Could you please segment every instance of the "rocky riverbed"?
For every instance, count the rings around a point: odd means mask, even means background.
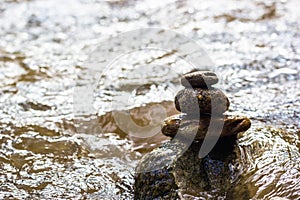
[[[114,60],[98,83],[99,89],[94,93],[95,101],[93,105],[95,112],[74,116],[73,99],[75,85],[85,85],[87,70],[86,61],[95,47],[101,46],[104,57],[111,51],[116,52],[121,49],[123,43],[114,44],[105,42],[117,34],[142,28],[160,28],[172,31],[198,42],[213,62],[220,79],[219,88],[229,97],[231,105],[227,114],[248,116],[255,128],[268,125],[282,129],[285,131],[268,131],[264,128],[254,136],[240,135],[239,153],[249,162],[249,173],[245,172],[243,180],[248,185],[237,185],[237,190],[229,193],[233,199],[240,197],[240,193],[246,186],[250,197],[269,199],[277,197],[299,198],[299,156],[300,102],[299,11],[299,4],[297,0],[285,1],[237,1],[233,0],[207,1],[106,1],[70,0],[66,1],[54,0],[5,0],[0,2],[0,153],[0,198],[33,199],[47,198],[74,199],[133,199],[134,169],[142,156],[169,139],[156,130],[149,135],[149,131],[144,129],[128,134],[128,127],[120,126],[114,116],[122,114],[121,110],[130,111],[133,121],[142,126],[146,126],[152,123],[153,127],[159,126],[165,117],[178,113],[175,109],[173,98],[180,89],[180,76],[194,67],[177,56],[176,52],[165,50],[143,50],[127,54]],[[124,95],[130,96],[125,103],[117,100]],[[96,82],[100,77],[94,77]]]

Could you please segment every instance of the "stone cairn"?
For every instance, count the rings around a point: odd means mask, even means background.
[[[190,73],[183,75],[181,79],[181,83],[185,88],[179,92],[175,97],[175,106],[178,111],[183,112],[180,114],[174,115],[165,119],[162,126],[162,133],[167,136],[174,138],[180,128],[181,135],[189,137],[192,133],[196,133],[194,139],[195,141],[204,139],[208,131],[209,127],[219,123],[224,126],[219,130],[221,131],[220,135],[216,135],[214,136],[222,137],[236,135],[237,133],[245,131],[250,128],[251,124],[250,120],[247,117],[223,115],[228,109],[230,104],[226,95],[219,89],[213,87],[219,80],[215,73],[208,71],[195,71]],[[214,129],[214,127],[210,127],[210,131]]]

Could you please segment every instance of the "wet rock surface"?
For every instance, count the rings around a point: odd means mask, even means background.
[[[87,69],[84,63],[91,51],[98,45],[102,46],[102,55],[106,55],[111,51],[118,51],[126,41],[116,44],[102,45],[102,41],[119,33],[146,27],[162,27],[173,30],[198,42],[214,61],[219,79],[219,86],[231,100],[231,106],[226,114],[250,116],[252,122],[273,125],[290,131],[287,132],[255,132],[265,134],[251,134],[244,136],[240,142],[245,146],[252,144],[250,150],[243,151],[242,155],[250,160],[249,172],[244,179],[248,181],[246,185],[238,185],[229,196],[233,198],[240,197],[243,190],[251,191],[250,197],[270,199],[276,196],[297,199],[299,176],[297,158],[286,153],[300,147],[298,140],[299,134],[300,106],[299,61],[299,8],[297,0],[285,1],[246,1],[222,0],[217,2],[207,1],[116,1],[46,0],[40,1],[6,0],[0,2],[0,169],[0,198],[33,199],[68,199],[72,198],[85,199],[133,199],[133,191],[134,169],[141,156],[168,139],[159,132],[151,138],[136,139],[126,133],[113,120],[112,111],[116,109],[130,111],[138,123],[145,125],[150,123],[153,110],[167,110],[166,117],[177,113],[173,104],[175,94],[180,90],[180,75],[188,72],[194,68],[177,57],[175,51],[142,51],[125,56],[110,65],[112,72],[107,74],[100,84],[101,91],[94,94],[96,101],[94,106],[99,115],[82,115],[75,124],[73,109],[74,80],[82,80],[81,86],[85,84],[84,79]],[[131,95],[130,107],[115,99],[124,94]],[[155,70],[147,68],[132,73],[132,70],[146,64],[155,65]],[[164,104],[165,109],[154,109],[152,103],[159,105]],[[78,124],[82,127],[82,134],[77,134]],[[279,152],[270,151],[275,145]],[[116,107],[111,107],[113,101]]]
[[[233,199],[243,199],[258,198],[267,199],[276,194],[280,196],[286,195],[287,198],[298,198],[299,194],[296,188],[299,188],[296,182],[292,183],[285,179],[288,173],[290,176],[290,180],[297,180],[299,176],[299,171],[288,166],[299,166],[299,150],[278,136],[288,134],[281,130],[268,127],[262,128],[254,127],[239,135],[237,140],[236,136],[224,137],[220,138],[214,149],[208,155],[202,159],[199,158],[199,150],[201,145],[201,141],[195,142],[185,151],[181,154],[182,148],[185,144],[178,140],[173,140],[164,144],[143,157],[137,168],[137,172],[135,178],[135,199],[155,198],[168,199],[171,197],[179,199],[206,199],[210,198]],[[262,188],[261,192],[255,192],[254,188],[260,186],[255,182],[249,181],[249,178],[260,179],[259,184],[263,185],[263,181],[267,181],[266,187],[272,185],[272,181],[276,180],[277,184],[271,194],[265,194]],[[284,189],[289,182],[291,189],[290,194],[283,190],[279,192],[280,188]],[[277,166],[270,160],[274,159],[283,165]],[[282,170],[286,171],[274,174],[268,173],[274,170],[278,172]],[[275,149],[272,147],[280,145],[280,147]],[[252,139],[254,134],[258,139]],[[267,141],[270,146],[265,146]]]
[[[178,92],[176,96],[175,97],[175,106],[178,111],[182,112],[187,113],[190,115],[197,115],[200,111],[200,114],[211,114],[213,108],[214,110],[214,114],[217,115],[221,115],[228,110],[230,104],[228,98],[221,90],[214,88],[207,89],[199,88],[190,89],[192,88],[188,89],[184,89]]]
[[[212,116],[203,116],[199,119],[188,118],[186,114],[180,114],[172,116],[165,119],[162,128],[162,133],[169,137],[174,138],[178,132],[179,128],[182,135],[186,135],[188,137],[190,132],[196,132],[194,140],[200,140],[205,138],[209,126],[215,124],[222,124],[223,126],[220,136],[222,137],[226,136],[235,135],[240,132],[246,131],[250,128],[251,124],[250,120],[246,117],[238,116],[226,116],[215,118],[210,117]]]
[[[167,199],[171,196],[178,199],[180,198],[184,198],[184,196],[197,197],[208,190],[212,189],[212,190],[216,189],[225,193],[225,188],[229,186],[229,182],[225,184],[229,177],[230,172],[224,157],[223,156],[222,161],[215,158],[211,159],[209,156],[204,159],[198,159],[198,153],[201,145],[199,142],[195,142],[190,146],[188,150],[181,155],[178,154],[184,145],[180,140],[173,140],[172,142],[168,142],[152,152],[146,155],[136,169],[137,170],[135,186],[135,199],[141,199],[148,198],[152,199],[157,198]],[[225,146],[223,150],[215,153],[225,152]],[[170,187],[163,187],[163,185],[167,185]],[[223,139],[227,141],[229,138]],[[158,166],[154,163],[159,163]]]
[[[182,76],[181,80],[181,84],[185,87],[189,88],[190,87],[201,88],[211,86],[217,83],[219,80],[217,76],[214,72],[208,71],[194,71],[196,72],[185,74],[187,75]]]

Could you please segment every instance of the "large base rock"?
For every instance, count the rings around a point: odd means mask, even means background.
[[[135,199],[242,199],[261,198],[272,197],[274,191],[284,186],[289,182],[295,183],[289,186],[296,189],[290,195],[300,197],[296,184],[300,174],[294,170],[300,167],[299,155],[299,151],[288,139],[288,134],[281,130],[270,128],[252,128],[244,133],[239,133],[237,140],[234,136],[224,137],[220,139],[215,147],[207,156],[202,159],[198,157],[199,149],[202,143],[198,142],[193,142],[183,154],[179,153],[185,148],[185,144],[179,141],[170,141],[164,144],[143,157],[136,169],[134,191]],[[265,182],[261,181],[261,176],[266,180],[274,180]],[[288,178],[281,174],[290,174]],[[289,169],[283,166],[289,166]]]
[[[174,140],[166,143],[143,157],[136,170],[135,183],[135,199],[153,199],[157,198],[168,199],[184,198],[199,196],[206,196],[205,193],[210,190],[219,195],[225,195],[227,190],[231,187],[232,178],[232,174],[236,173],[232,163],[235,159],[235,153],[233,153],[233,149],[235,142],[235,136],[225,137],[218,141],[216,146],[211,153],[201,160],[198,155],[201,146],[201,142],[193,142],[189,148],[181,155],[180,152],[183,152],[186,144]]]

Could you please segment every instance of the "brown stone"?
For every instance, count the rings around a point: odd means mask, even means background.
[[[214,118],[210,116],[201,116],[200,120],[196,119],[189,118],[186,114],[179,114],[178,115],[174,115],[165,119],[162,128],[162,133],[167,136],[174,138],[180,129],[180,133],[184,136],[190,137],[194,133],[195,135],[194,140],[201,140],[205,137],[207,132],[210,125],[211,124],[210,130],[214,130],[216,125],[224,125],[221,132],[220,137],[235,135],[239,133],[239,132],[243,132],[250,128],[251,124],[250,120],[246,117],[236,116],[226,116]],[[216,134],[211,136],[214,137],[214,136],[218,137],[217,131]]]
[[[197,88],[193,89],[191,88],[187,89],[187,88],[178,92],[178,93],[175,97],[175,106],[178,111],[192,115],[196,116],[200,114],[210,114],[212,113],[216,115],[221,115],[226,111],[228,110],[230,104],[228,99],[226,96],[221,90],[214,88],[205,89],[201,88]],[[214,109],[212,112],[212,108]]]

